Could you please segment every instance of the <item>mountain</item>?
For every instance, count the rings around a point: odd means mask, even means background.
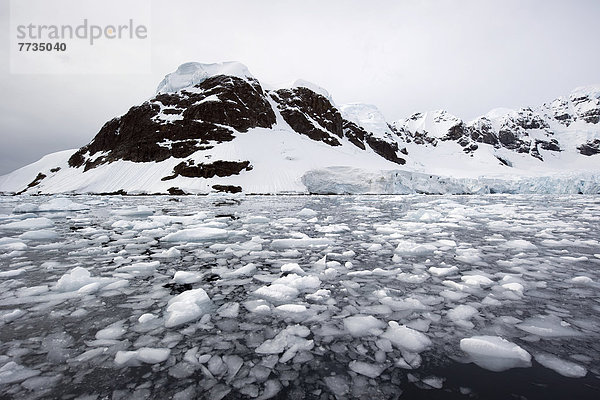
[[[168,193],[172,194],[217,192],[274,193],[453,193],[528,192],[600,193],[600,87],[578,88],[565,98],[560,98],[539,107],[515,110],[497,109],[468,123],[444,111],[417,113],[404,120],[388,123],[375,106],[356,103],[337,106],[326,90],[303,80],[277,87],[263,85],[239,62],[213,64],[185,63],[159,83],[155,96],[106,123],[90,143],[79,149],[51,154],[36,162],[0,178],[0,191],[7,193]]]

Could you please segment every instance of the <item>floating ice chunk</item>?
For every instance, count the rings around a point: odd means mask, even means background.
[[[206,292],[202,288],[195,289],[186,291],[176,296],[169,301],[166,312],[165,325],[168,328],[178,326],[198,319],[208,312],[212,304],[212,302]]]
[[[444,378],[443,378],[432,376],[433,377],[429,377],[422,379],[422,382],[427,385],[433,388],[437,389],[441,389],[443,388]]]
[[[82,295],[91,294],[97,292],[102,286],[100,282],[96,281],[88,284],[84,286],[77,290],[77,293]]]
[[[470,338],[465,338],[460,341],[460,346],[461,350],[468,354],[473,362],[482,368],[497,372],[519,367],[531,367],[531,355],[521,347],[498,336],[474,336]]]
[[[492,295],[487,295],[481,302],[481,304],[488,306],[499,306],[503,303],[502,302],[498,300]]]
[[[23,381],[34,376],[40,375],[41,371],[28,368],[21,365],[13,361],[9,361],[0,368],[0,385],[8,384]]]
[[[267,340],[257,347],[255,351],[259,354],[279,354],[285,351],[279,360],[282,364],[293,358],[298,351],[306,351],[311,350],[314,346],[313,340],[304,339],[310,334],[310,330],[306,327],[301,325],[292,325],[294,326],[289,326],[280,332],[272,339]]]
[[[406,273],[405,274],[404,272],[397,275],[397,279],[400,281],[407,283],[419,284],[425,282],[428,278],[429,280],[430,275],[425,272],[416,274]]]
[[[296,263],[289,263],[282,265],[280,268],[281,272],[295,273],[296,274],[301,275],[305,275],[306,274],[304,270]]]
[[[331,224],[333,225],[328,225],[324,226],[316,225],[315,230],[322,233],[338,233],[347,232],[351,230],[346,224]]]
[[[120,339],[127,331],[124,326],[123,321],[118,321],[97,332],[95,336],[97,340],[111,340]]]
[[[201,355],[198,357],[198,361],[200,364],[204,364],[208,362],[212,357],[210,354],[203,354],[205,355]]]
[[[289,274],[285,276],[280,278],[279,278],[272,283],[275,284],[279,284],[288,286],[296,289],[301,291],[308,289],[317,289],[321,285],[321,281],[318,277],[313,275],[307,276],[300,276],[296,274]]]
[[[381,244],[377,243],[373,243],[367,247],[367,251],[376,252],[380,251],[383,247]]]
[[[134,224],[133,221],[125,220],[120,220],[113,222],[111,225],[112,228],[125,229],[130,229],[132,228]]]
[[[126,279],[122,279],[114,282],[110,283],[102,288],[104,291],[120,289],[129,286],[129,281],[125,280]]]
[[[42,212],[70,211],[76,211],[85,210],[89,209],[89,206],[77,203],[69,199],[65,198],[53,198],[47,202],[40,204],[37,211]]]
[[[307,294],[305,297],[309,300],[317,302],[323,301],[331,297],[331,293],[330,290],[324,289],[320,289],[315,292],[311,294]]]
[[[299,295],[299,290],[293,287],[287,285],[281,284],[271,284],[271,285],[259,287],[259,288],[253,292],[257,296],[271,301],[278,302],[284,302],[289,301],[295,298]]]
[[[10,240],[12,241],[2,244],[0,244],[0,249],[4,251],[23,251],[27,250],[28,246],[24,242],[17,240]]]
[[[70,363],[81,363],[86,362],[94,358],[106,353],[108,349],[108,347],[101,347],[86,351],[78,356],[70,359],[67,361]]]
[[[177,258],[181,256],[181,251],[175,247],[172,247],[167,250],[163,250],[161,253],[153,254],[152,257],[159,258]]]
[[[292,314],[303,313],[307,311],[307,310],[306,306],[297,304],[284,304],[279,306],[275,307],[276,310],[283,313],[288,313]]]
[[[435,222],[440,221],[443,217],[441,213],[431,210],[420,209],[416,210],[407,212],[405,219],[413,221],[424,222]]]
[[[166,361],[169,357],[171,350],[167,348],[154,348],[144,347],[134,351],[118,351],[115,356],[115,363],[120,366],[127,365],[135,366],[137,365],[141,365],[141,363],[154,364],[160,363]]]
[[[19,204],[13,208],[13,213],[17,214],[18,213],[33,213],[37,212],[38,208],[38,206],[34,204],[30,203],[23,203]]]
[[[225,355],[221,358],[227,367],[227,375],[226,380],[229,382],[234,378],[244,364],[243,360],[240,356],[236,355]]]
[[[494,283],[493,282],[493,281],[485,276],[481,275],[473,274],[474,275],[469,275],[461,276],[461,280],[467,285],[472,286],[488,286]]]
[[[114,210],[113,213],[119,215],[123,216],[138,217],[151,216],[155,211],[151,208],[145,205],[140,205],[135,208],[126,208]]]
[[[225,318],[237,318],[239,314],[239,307],[240,307],[239,303],[235,302],[230,302],[223,304],[217,311],[217,313],[220,317]]]
[[[505,243],[504,246],[505,247],[513,249],[520,251],[527,250],[535,250],[538,248],[534,244],[526,240],[521,239],[517,239],[515,240],[510,240]]]
[[[449,280],[446,280],[442,281],[442,283],[443,285],[451,288],[452,289],[460,291],[465,291],[469,289],[469,286],[462,284]]]
[[[335,394],[338,398],[345,398],[350,391],[350,387],[348,381],[346,377],[342,375],[330,375],[332,376],[327,376],[323,378],[323,380],[331,392]]]
[[[357,337],[368,336],[370,335],[377,336],[381,334],[386,325],[383,321],[381,321],[374,317],[369,315],[356,315],[345,318],[343,322],[345,328],[352,336]]]
[[[260,224],[269,223],[270,219],[269,218],[264,216],[260,216],[250,215],[243,219],[244,223],[253,224]]]
[[[453,267],[431,267],[427,270],[430,274],[435,276],[440,277],[446,276],[458,272],[458,268],[455,266],[451,266]]]
[[[296,216],[310,218],[315,217],[318,213],[315,211],[311,209],[308,208],[304,208],[296,214],[298,215]]]
[[[393,321],[388,322],[389,327],[381,336],[381,337],[389,340],[395,346],[402,350],[415,353],[419,353],[427,349],[432,345],[431,340],[424,334],[408,327],[399,325],[396,321]]]
[[[230,233],[226,230],[221,228],[209,227],[203,227],[185,229],[172,233],[168,234],[161,239],[161,241],[172,242],[196,242],[216,240],[227,238]]]
[[[427,319],[416,319],[418,320],[413,320],[407,323],[406,326],[412,329],[418,330],[418,331],[422,332],[426,332],[428,331],[432,321]]]
[[[445,239],[441,239],[437,241],[437,245],[438,244],[444,247],[456,247],[457,245],[457,243],[453,240]]]
[[[38,285],[40,286],[27,287],[23,287],[18,289],[16,293],[16,295],[20,297],[29,296],[35,296],[49,291],[49,289],[48,285]]]
[[[26,312],[20,309],[15,309],[11,311],[10,311],[0,314],[0,321],[7,323],[15,320],[21,317],[26,314]]]
[[[135,263],[131,265],[127,266],[122,266],[115,269],[115,272],[124,273],[134,276],[139,277],[146,277],[154,274],[156,269],[160,265],[160,261],[154,261],[150,262],[145,262]]]
[[[22,274],[26,272],[27,271],[23,268],[17,268],[17,269],[5,271],[0,271],[0,278],[10,278],[21,275]]]
[[[208,368],[212,375],[216,376],[220,376],[226,372],[227,367],[220,356],[216,355],[213,355],[209,361],[207,365]]]
[[[59,236],[57,232],[53,230],[45,229],[39,229],[41,230],[29,231],[24,233],[19,236],[20,239],[25,240],[37,240],[41,241],[46,240],[52,240],[58,238]]]
[[[578,276],[571,279],[570,278],[570,282],[577,284],[583,284],[581,285],[589,284],[593,283],[593,280],[590,278],[586,276]]]
[[[458,248],[456,251],[456,255],[455,259],[462,262],[469,264],[475,264],[481,261],[481,254],[479,250],[471,248],[464,249]]]
[[[244,301],[244,306],[250,313],[266,314],[270,313],[271,309],[269,303],[262,299],[258,299],[260,300],[249,300],[245,302]]]
[[[295,248],[323,247],[331,244],[333,242],[327,238],[313,238],[308,237],[304,238],[300,238],[278,239],[272,240],[271,247],[276,249]]]
[[[417,244],[416,242],[409,240],[401,240],[398,244],[395,250],[395,253],[400,255],[407,256],[415,256],[429,254],[434,252],[438,248],[432,244]]]
[[[92,277],[90,272],[86,269],[82,267],[76,267],[68,273],[63,275],[58,281],[53,290],[64,292],[76,291],[88,285],[96,283],[100,284],[103,286],[113,281],[109,278],[104,278]],[[87,288],[92,289],[93,287]]]
[[[545,353],[539,353],[535,355],[535,360],[539,363],[545,367],[553,370],[559,374],[566,377],[575,378],[579,378],[587,376],[587,369],[581,365],[565,360],[559,358],[553,355]]]
[[[395,299],[388,296],[384,296],[379,299],[380,303],[389,306],[392,310],[396,311],[419,310],[427,310],[430,308],[417,299],[409,297],[405,299]]]
[[[456,324],[464,327],[470,329],[474,327],[474,325],[472,322],[468,321],[479,314],[478,310],[472,306],[466,305],[459,305],[454,308],[448,311],[447,316],[451,320]]]
[[[173,278],[173,282],[180,284],[192,284],[198,282],[202,279],[202,275],[200,273],[188,271],[176,271]]]
[[[30,378],[20,384],[29,391],[38,391],[46,390],[57,385],[62,379],[62,375],[58,374],[53,376],[38,376]]]
[[[469,294],[467,293],[458,292],[447,290],[443,290],[438,294],[451,301],[458,301],[465,298],[469,296]]]
[[[257,400],[265,400],[270,399],[276,396],[281,390],[283,388],[280,382],[274,379],[271,379],[267,381],[266,380],[263,392],[260,397],[257,397]]]
[[[539,316],[530,318],[515,326],[524,331],[538,336],[551,338],[556,337],[567,337],[580,336],[581,333],[570,327],[568,323],[555,316]]]
[[[20,221],[11,222],[3,225],[0,225],[0,229],[21,230],[38,230],[48,228],[52,228],[54,225],[53,221],[45,217],[35,217],[33,218],[28,218],[24,220]]]
[[[230,278],[253,274],[256,271],[257,267],[254,263],[250,263],[248,264],[240,267],[232,271],[228,271],[221,274],[222,277],[226,278]]]
[[[518,293],[519,294],[523,294],[524,288],[525,287],[521,284],[516,282],[511,282],[513,283],[506,283],[501,285],[501,287],[507,290]]]
[[[156,315],[149,313],[144,313],[146,314],[142,314],[138,319],[138,322],[142,324],[149,322],[158,318]]]
[[[355,360],[354,360],[349,363],[349,368],[353,371],[359,374],[366,376],[370,378],[375,378],[379,376],[386,369],[386,365],[376,364],[372,364]]]

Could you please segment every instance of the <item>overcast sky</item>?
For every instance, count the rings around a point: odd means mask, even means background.
[[[159,0],[151,2],[152,18],[150,29],[152,52],[150,73],[89,75],[22,75],[9,73],[8,46],[9,0],[0,0],[0,136],[0,175],[39,159],[47,153],[81,146],[89,142],[106,121],[151,97],[161,79],[180,64],[188,61],[213,62],[236,60],[245,64],[261,82],[276,83],[303,78],[326,88],[337,103],[362,102],[377,105],[389,121],[409,117],[413,112],[443,109],[468,120],[497,107],[516,107],[539,104],[568,93],[577,86],[600,83],[600,52],[597,47],[600,34],[600,1],[453,0],[443,1],[361,0],[246,1]]]

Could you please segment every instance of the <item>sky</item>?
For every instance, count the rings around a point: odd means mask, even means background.
[[[308,0],[300,1],[278,0],[212,0],[148,0],[151,22],[149,27],[150,47],[149,66],[128,73],[18,74],[10,73],[8,40],[10,19],[9,0],[0,0],[0,175],[30,163],[51,152],[80,147],[90,141],[105,122],[152,97],[161,78],[182,63],[192,61],[204,62],[241,61],[263,83],[277,83],[305,79],[327,89],[337,104],[360,102],[376,105],[389,121],[406,118],[416,112],[444,109],[467,121],[498,107],[514,108],[538,105],[570,92],[574,87],[600,83],[600,53],[597,39],[600,35],[600,0],[555,1],[513,0],[492,1],[476,0]],[[124,61],[125,54],[118,52],[110,62]]]

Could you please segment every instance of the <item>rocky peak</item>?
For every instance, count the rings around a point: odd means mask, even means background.
[[[242,78],[226,75],[217,75],[198,80],[193,86],[186,86],[174,92],[162,90],[153,98],[139,106],[134,106],[124,115],[106,123],[91,143],[78,150],[69,160],[69,165],[73,167],[85,166],[85,170],[119,159],[138,162],[162,161],[170,157],[185,158],[197,151],[208,149],[219,143],[233,140],[236,132],[244,132],[253,127],[269,128],[276,123],[276,117],[259,83],[253,78]],[[180,81],[170,79],[164,88]]]
[[[244,80],[256,80],[245,65],[238,62],[227,62],[208,64],[193,62],[189,62],[181,65],[172,73],[167,74],[157,87],[157,94],[164,93],[171,93],[198,85],[208,78],[220,75],[235,77]]]
[[[303,86],[286,89],[280,89],[269,93],[271,97],[276,103],[280,114],[293,130],[310,138],[317,141],[321,141],[332,146],[337,146],[341,145],[339,139],[343,137],[342,124],[342,117],[340,113],[325,96],[319,94],[308,88]]]
[[[589,86],[587,87],[581,87],[574,90],[569,96],[569,100],[572,104],[576,118],[591,124],[598,124],[600,121],[600,86]]]

